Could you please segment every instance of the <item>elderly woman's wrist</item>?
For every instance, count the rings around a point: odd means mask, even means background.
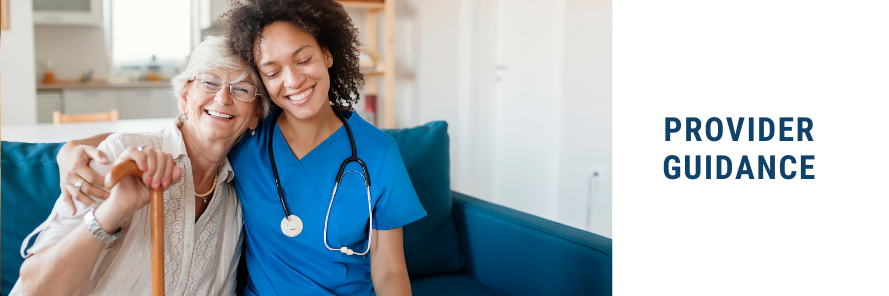
[[[118,231],[125,220],[129,211],[117,203],[117,200],[113,199],[109,199],[108,201],[102,203],[94,212],[95,217],[104,232],[111,233],[115,233]]]

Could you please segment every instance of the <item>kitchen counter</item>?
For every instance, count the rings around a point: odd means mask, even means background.
[[[166,127],[174,122],[176,118],[154,118],[152,119],[139,119],[97,122],[71,123],[54,124],[50,123],[18,125],[3,125],[0,129],[0,133],[3,141],[7,141],[40,143],[64,142],[76,139],[84,138],[98,134],[108,132],[148,132],[157,131]]]
[[[52,83],[42,83],[38,82],[36,85],[37,90],[53,90],[76,89],[119,89],[142,88],[170,88],[170,80],[158,81],[136,81],[124,83],[109,83],[104,80],[96,80],[88,83],[84,83],[79,81],[60,81]]]

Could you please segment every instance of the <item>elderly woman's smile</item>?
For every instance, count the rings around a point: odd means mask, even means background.
[[[207,109],[207,110],[204,111],[209,115],[215,118],[217,118],[224,121],[228,121],[233,120],[234,116],[220,112]]]

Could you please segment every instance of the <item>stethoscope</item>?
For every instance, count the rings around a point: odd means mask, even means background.
[[[343,161],[335,179],[335,184],[325,219],[324,230],[324,244],[330,251],[339,251],[347,255],[366,255],[370,249],[372,234],[373,216],[371,206],[370,186],[371,184],[366,165],[361,159],[357,157],[357,151],[353,135],[350,127],[345,118],[340,113],[335,110],[336,115],[340,120],[345,128],[350,142],[352,155]],[[327,240],[328,221],[331,208],[339,185],[341,181],[347,164],[354,161],[360,164],[365,174],[353,170],[344,173],[356,173],[364,179],[366,187],[369,215],[370,218],[368,230],[368,242],[367,249],[361,253],[357,253],[350,249],[344,246],[339,249],[332,248],[328,245]],[[277,121],[283,110],[279,110],[270,124],[268,138],[268,149],[278,194],[284,211],[285,217],[281,222],[281,228],[283,233],[289,237],[294,237],[300,234],[303,228],[303,223],[299,217],[291,214],[285,201],[274,157],[273,148],[274,128],[277,124]]]

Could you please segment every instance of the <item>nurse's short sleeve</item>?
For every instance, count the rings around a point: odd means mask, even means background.
[[[379,196],[374,207],[374,229],[381,230],[388,230],[404,226],[426,216],[426,213],[419,200],[409,177],[407,170],[397,146],[394,140],[381,161],[377,177],[373,179],[372,187],[374,196]]]

